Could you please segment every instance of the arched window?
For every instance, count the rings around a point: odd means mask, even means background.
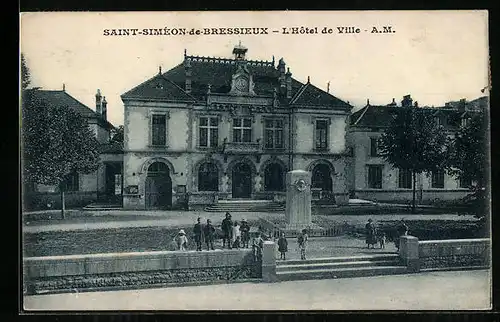
[[[332,183],[331,172],[329,166],[325,164],[318,164],[313,168],[312,175],[312,188],[318,188],[322,190],[323,191],[332,191]]]
[[[169,170],[166,164],[162,162],[153,162],[148,168],[147,172],[148,176],[155,175],[161,175],[168,174],[169,172]]]
[[[198,173],[198,191],[219,191],[219,181],[218,168],[214,163],[210,162],[204,162],[200,167]]]
[[[284,179],[283,172],[284,172],[283,168],[280,164],[276,163],[271,163],[265,168],[264,175],[264,187],[265,191],[284,191]]]

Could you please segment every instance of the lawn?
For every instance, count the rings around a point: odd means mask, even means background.
[[[112,229],[103,229],[60,231],[53,231],[30,233],[24,233],[23,248],[23,253],[25,257],[42,256],[51,256],[75,254],[105,253],[114,252],[129,252],[152,251],[175,250],[175,245],[172,241],[180,229],[185,229],[188,239],[188,249],[195,249],[196,246],[192,236],[192,232],[191,228],[170,226],[157,227],[153,226],[151,227],[128,227]],[[222,248],[222,240],[216,240],[215,245],[216,248]],[[257,222],[249,220],[249,224],[255,226]],[[217,231],[220,235],[220,230],[218,227]]]

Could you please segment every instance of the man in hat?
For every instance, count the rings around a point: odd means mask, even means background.
[[[182,228],[177,235],[175,239],[176,245],[177,243],[178,250],[183,251],[184,251],[187,249],[187,245],[188,241],[184,230]]]
[[[228,212],[226,212],[225,217],[222,222],[221,224],[221,228],[223,233],[223,247],[224,249],[227,241],[228,248],[231,249],[232,247],[231,243],[232,231],[233,223],[231,219],[231,214]]]
[[[372,219],[370,218],[366,224],[365,226],[366,236],[366,243],[369,249],[371,245],[373,249],[377,243],[375,226],[373,223]]]
[[[197,222],[194,226],[193,230],[194,238],[196,243],[197,251],[201,251],[202,249],[202,231],[203,231],[201,223],[201,218],[199,217],[197,218]]]
[[[214,243],[215,233],[215,229],[211,223],[211,219],[207,219],[207,223],[204,227],[203,229],[204,231],[205,242],[207,246],[207,250],[214,250]]]
[[[250,227],[246,220],[247,219],[242,219],[240,227],[241,235],[242,246],[243,248],[247,248],[249,247],[250,233]]]

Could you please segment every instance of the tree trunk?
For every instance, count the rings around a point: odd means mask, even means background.
[[[416,175],[415,171],[412,171],[412,191],[413,189],[412,194],[412,207],[411,212],[414,213],[415,213],[416,191]]]
[[[64,189],[61,189],[61,218],[64,219],[65,219],[65,194]]]

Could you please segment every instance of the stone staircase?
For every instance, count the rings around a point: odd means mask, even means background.
[[[205,211],[210,212],[284,212],[285,208],[284,204],[272,201],[266,200],[245,200],[219,200],[218,203],[212,205],[205,208]]]
[[[324,279],[354,277],[363,277],[381,275],[385,275],[402,274],[407,273],[407,268],[400,263],[398,254],[376,254],[372,255],[367,255],[344,257],[320,258],[301,260],[276,260],[276,274],[279,281],[317,279]]]
[[[97,203],[93,203],[83,207],[83,210],[91,211],[95,211],[114,210],[121,210],[123,209],[121,205],[119,204],[113,204]]]

